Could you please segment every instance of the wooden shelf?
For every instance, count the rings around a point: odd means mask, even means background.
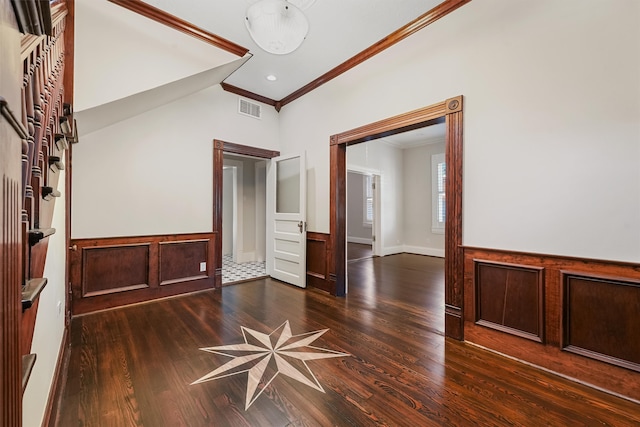
[[[24,311],[30,308],[38,297],[41,292],[48,282],[47,278],[36,278],[28,280],[22,291],[22,310]]]
[[[55,234],[56,230],[55,228],[50,228],[46,229],[33,229],[28,231],[29,241],[30,246],[33,246],[39,242],[43,239],[52,235]]]
[[[22,356],[22,387],[23,393],[26,388],[28,381],[36,361],[36,354],[28,354]]]

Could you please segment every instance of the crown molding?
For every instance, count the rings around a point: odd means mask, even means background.
[[[392,33],[326,73],[311,82],[287,96],[280,101],[281,107],[290,103],[335,78],[381,52],[401,41],[447,15],[462,6],[470,2],[472,0],[445,0],[444,2]]]
[[[152,6],[139,0],[107,0],[110,2],[134,12],[176,30],[241,57],[250,50],[207,31],[177,17]]]

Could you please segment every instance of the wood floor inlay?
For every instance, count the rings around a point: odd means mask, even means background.
[[[225,356],[233,359],[192,383],[192,385],[240,374],[247,373],[247,387],[245,405],[245,411],[251,406],[264,390],[280,373],[314,389],[324,393],[324,390],[307,364],[307,361],[349,356],[349,354],[310,345],[328,330],[327,329],[296,335],[292,335],[288,319],[279,327],[269,334],[262,333],[246,327],[241,327],[244,343],[240,344],[201,348],[204,351]]]
[[[196,427],[395,426],[640,426],[640,405],[469,345],[444,338],[444,260],[406,253],[348,263],[349,294],[339,299],[315,288],[301,289],[266,278],[209,291],[77,317],[71,321],[69,369],[63,374],[62,397],[56,419],[58,427],[127,427],[132,426],[155,427],[175,426]],[[256,369],[254,394],[248,386],[248,373],[227,375],[255,367],[251,363],[223,373],[225,364],[252,353],[220,349],[215,347],[251,345],[265,349],[271,344],[281,352],[292,343],[306,340],[309,353],[347,354],[351,356],[311,360],[285,359],[297,370],[282,376],[272,353],[264,376]],[[300,374],[317,387],[310,387],[291,377]],[[221,368],[213,377],[218,379],[190,385]],[[279,346],[279,339],[291,333],[291,340]],[[263,361],[265,352],[256,357],[255,362]]]

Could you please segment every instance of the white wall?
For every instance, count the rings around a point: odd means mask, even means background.
[[[31,353],[35,353],[37,358],[26,389],[23,395],[23,427],[36,427],[41,425],[48,399],[61,347],[64,330],[65,296],[65,272],[66,258],[65,223],[65,196],[64,192],[65,172],[60,172],[58,189],[62,196],[56,199],[52,223],[52,227],[56,229],[56,233],[49,238],[47,255],[44,274],[48,282],[39,297],[37,315],[31,349]]]
[[[238,225],[234,224],[236,220],[234,213],[234,188],[237,184],[237,168],[234,173],[233,167],[225,167],[223,170],[223,199],[222,222],[222,255],[232,255],[234,247],[234,228]],[[236,183],[234,187],[234,175],[235,175]]]
[[[445,143],[444,142],[403,149],[403,181],[404,195],[403,218],[403,232],[405,252],[418,253],[426,255],[444,256],[444,234],[437,234],[432,232],[432,185],[431,156],[435,154],[444,153],[445,149]]]
[[[237,210],[234,217],[232,206],[233,200],[233,186],[231,180],[233,176],[230,168],[224,170],[223,183],[223,254],[230,254],[233,247],[233,239],[232,228],[236,221],[237,233],[235,239],[237,247],[237,258],[235,262],[248,262],[255,261],[260,257],[264,260],[264,249],[257,248],[258,232],[265,233],[264,226],[258,227],[257,221],[258,215],[256,184],[256,164],[258,160],[239,156],[224,154],[224,166],[236,167],[237,183]],[[266,208],[262,205],[262,212]],[[262,188],[263,194],[266,189]],[[264,234],[261,239],[264,241]]]
[[[76,111],[84,110],[177,80],[218,66],[236,59],[235,55],[215,47],[107,1],[85,0],[75,0],[75,47],[74,106]]]
[[[277,114],[272,107],[263,108],[262,120],[237,114],[238,97],[223,90],[217,85],[164,106],[84,136],[73,148],[72,238],[173,234],[212,231],[213,186],[212,182],[213,138],[268,149],[278,149],[278,136],[279,128]]]
[[[403,182],[402,163],[403,159],[402,150],[379,141],[371,141],[347,147],[347,169],[371,172],[380,175],[380,214],[378,218],[381,224],[381,236],[375,236],[381,239],[381,255],[403,252],[403,202],[404,198],[403,191]]]
[[[307,149],[309,175],[308,213],[309,230],[329,232],[329,136],[352,128],[438,102],[461,94],[465,96],[464,147],[463,244],[474,246],[635,262],[640,259],[640,98],[640,2],[633,0],[602,1],[598,0],[487,0],[471,2],[448,16],[283,108],[280,114],[282,154]]]

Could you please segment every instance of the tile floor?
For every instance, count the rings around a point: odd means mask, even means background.
[[[266,271],[265,262],[258,262],[234,263],[231,255],[223,255],[222,278],[222,285],[266,276]]]

